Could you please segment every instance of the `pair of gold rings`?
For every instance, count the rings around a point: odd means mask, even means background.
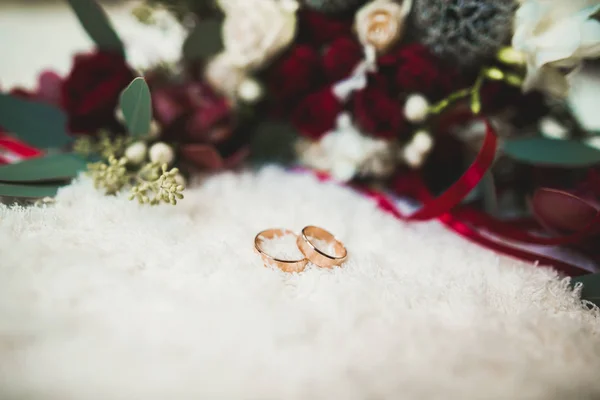
[[[340,265],[347,260],[347,251],[343,244],[338,240],[329,232],[322,228],[314,226],[308,226],[303,228],[300,235],[286,229],[267,229],[257,234],[254,241],[255,250],[261,257],[266,266],[275,266],[285,272],[302,272],[305,268],[309,261],[321,268],[332,268]],[[296,244],[304,258],[293,260],[286,260],[272,256],[265,251],[263,245],[263,241],[282,237],[289,235],[296,237]],[[330,251],[328,252],[324,251],[322,247],[327,247]],[[321,242],[321,246],[317,245]],[[330,252],[335,254],[328,254]]]

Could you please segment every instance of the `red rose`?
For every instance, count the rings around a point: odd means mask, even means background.
[[[121,91],[131,82],[135,75],[121,54],[99,51],[94,53],[80,54],[75,57],[73,67],[62,87],[61,99],[62,105],[68,115],[69,121],[69,128],[73,133],[88,132],[93,133],[99,129],[115,126],[115,111]]]
[[[386,139],[393,139],[397,137],[401,134],[406,122],[403,115],[403,109],[401,104],[386,93],[381,87],[370,85],[368,87],[355,93],[353,100],[353,113],[356,121],[360,128],[367,134]]]
[[[240,162],[247,153],[247,143],[243,137],[235,137],[236,133],[244,133],[237,130],[231,107],[228,101],[214,92],[210,87],[201,82],[187,82],[189,83],[159,87],[152,90],[154,113],[158,122],[162,125],[162,140],[179,143],[180,147],[180,157],[187,163],[202,169],[214,169],[229,168]]]
[[[335,127],[336,119],[342,109],[342,105],[332,92],[331,88],[328,87],[320,91],[311,94],[302,100],[292,115],[292,121],[301,134],[313,139],[318,139],[327,132],[331,130]]]
[[[452,68],[443,65],[441,61],[434,56],[423,46],[419,44],[409,44],[411,45],[402,46],[391,52],[381,57],[378,62],[384,74],[389,74],[393,83],[395,90],[406,94],[411,93],[420,93],[435,101],[448,95],[453,91],[462,87],[456,71]]]
[[[268,85],[270,92],[274,97],[275,101],[280,102],[285,102],[296,99],[314,90],[319,83],[322,73],[320,55],[313,47],[306,45],[296,45],[271,67],[267,73]]]
[[[332,42],[326,49],[323,55],[323,63],[326,77],[331,82],[336,82],[348,77],[363,57],[362,49],[358,42],[350,38],[342,37]]]
[[[321,46],[331,42],[340,37],[352,37],[353,16],[334,16],[328,15],[308,9],[301,9],[298,14],[298,41],[315,45]]]

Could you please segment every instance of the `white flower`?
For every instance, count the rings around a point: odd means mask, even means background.
[[[326,134],[317,142],[307,143],[299,149],[300,160],[306,165],[316,169],[329,172],[337,179],[341,181],[348,181],[358,175],[365,176],[385,177],[390,175],[395,169],[390,142],[365,136],[352,124],[350,117],[346,112],[338,116],[337,127]]]
[[[404,20],[411,10],[412,0],[404,0],[399,2],[392,0],[375,0],[368,3],[357,12],[355,18],[355,28],[360,42],[365,46],[371,46],[381,53],[387,50],[400,39],[404,29]]]
[[[234,66],[244,69],[255,69],[261,67],[291,43],[296,31],[296,10],[299,6],[295,1],[287,0],[220,0],[219,4],[225,13],[225,18],[222,30],[222,38],[227,56]]]
[[[554,95],[563,96],[567,94],[569,87],[566,77],[560,72],[559,68],[573,69],[579,66],[582,60],[586,58],[594,58],[600,56],[600,22],[591,17],[600,11],[600,3],[596,0],[522,0],[515,18],[515,31],[512,42],[513,47],[525,53],[527,64],[527,75],[523,86],[525,90],[536,88],[543,89]]]
[[[152,19],[156,22],[151,25],[146,25],[138,22],[131,24],[123,24],[120,28],[120,32],[127,49],[127,57],[129,62],[135,67],[144,69],[152,67],[161,62],[171,63],[175,63],[179,61],[181,57],[181,49],[184,41],[188,34],[186,30],[169,11],[163,9],[159,9],[153,12]]]

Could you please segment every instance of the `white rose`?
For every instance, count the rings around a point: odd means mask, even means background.
[[[512,42],[513,47],[525,54],[527,65],[527,75],[523,86],[526,91],[535,88],[543,89],[556,96],[565,96],[569,88],[568,82],[564,74],[560,72],[560,68],[573,69],[580,65],[582,60],[586,58],[594,58],[600,56],[600,22],[591,17],[600,11],[600,5],[597,0],[522,0],[515,18],[515,31]]]
[[[289,0],[220,0],[219,4],[225,13],[225,18],[222,30],[222,37],[226,54],[234,66],[247,70],[259,68],[265,64],[292,42],[296,31],[296,10],[298,6],[296,2]]]

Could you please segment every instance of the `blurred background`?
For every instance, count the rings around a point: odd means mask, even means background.
[[[38,73],[45,69],[52,69],[61,74],[65,74],[70,69],[73,53],[92,49],[92,43],[85,33],[65,0],[0,0],[0,52],[2,59],[0,66],[0,88],[4,90],[16,86],[30,87],[35,85]],[[101,2],[120,34],[126,37],[136,37],[141,26],[131,14],[131,10],[135,5],[136,1],[116,0],[103,0]]]
[[[16,86],[31,87],[35,86],[38,74],[45,69],[51,69],[62,75],[66,74],[70,69],[73,54],[93,48],[91,41],[81,27],[65,0],[0,0],[0,52],[2,59],[0,66],[0,90],[6,90]],[[133,0],[100,0],[120,36],[128,48],[129,63],[137,67],[143,67],[157,59],[178,59],[181,43],[185,35],[180,25],[174,22],[163,24],[161,32],[157,32],[157,28],[141,25],[131,13],[132,9],[140,2]],[[570,103],[584,126],[593,131],[600,131],[600,113],[598,113],[596,96],[600,91],[600,63],[588,63],[580,75],[574,80],[570,96]]]

